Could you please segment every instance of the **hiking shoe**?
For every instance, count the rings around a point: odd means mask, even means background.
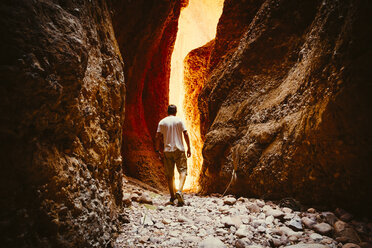
[[[176,205],[180,206],[183,206],[185,204],[182,193],[181,191],[177,191],[176,195],[177,201],[178,199],[178,204]]]
[[[169,201],[170,202],[168,202],[164,205],[168,206],[166,205],[170,205],[174,206],[175,204],[175,202],[173,202],[177,199],[176,198],[172,198],[172,196]]]

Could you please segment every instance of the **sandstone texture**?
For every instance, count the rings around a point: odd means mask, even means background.
[[[204,160],[200,182],[203,193],[224,191],[232,175],[233,164],[237,164],[237,181],[229,188],[230,193],[280,199],[287,196],[294,197],[304,203],[321,203],[327,205],[339,204],[347,208],[367,211],[370,206],[360,203],[371,196],[371,132],[372,120],[370,113],[371,72],[370,68],[371,46],[371,3],[367,1],[296,1],[284,0],[248,1],[226,0],[223,13],[219,22],[214,47],[211,52],[207,80],[199,96],[199,106],[201,113],[201,131],[204,138],[203,155]]]
[[[170,60],[177,32],[178,19],[181,8],[187,6],[187,1],[145,0],[134,1],[116,1],[120,11],[114,11],[114,27],[121,53],[125,59],[125,73],[127,89],[125,109],[125,122],[123,128],[123,146],[124,168],[127,174],[160,188],[166,186],[162,163],[158,158],[154,148],[154,140],[158,122],[167,115],[167,109],[169,97]]]
[[[0,42],[1,61],[0,66],[0,103],[1,129],[0,134],[1,180],[1,213],[0,218],[2,247],[103,247],[109,243],[112,236],[116,232],[121,215],[118,211],[121,204],[122,192],[122,159],[121,155],[122,129],[124,118],[124,101],[125,89],[122,58],[114,35],[109,8],[104,1],[20,1],[0,1],[0,27],[2,35]]]

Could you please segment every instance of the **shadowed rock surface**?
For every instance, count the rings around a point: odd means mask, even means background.
[[[224,58],[216,62],[212,59],[207,81],[200,95],[199,104],[202,115],[202,129],[205,139],[203,150],[204,161],[201,185],[203,192],[223,192],[231,177],[233,162],[232,154],[235,149],[239,155],[236,159],[238,179],[229,191],[236,194],[279,198],[291,195],[305,203],[339,204],[349,208],[369,210],[369,206],[360,203],[371,196],[371,142],[370,91],[371,23],[371,3],[367,1],[248,1],[259,8],[255,14],[246,16],[245,1],[227,0],[219,23],[212,57]],[[228,20],[242,20],[246,21],[244,26],[230,24],[229,29],[223,28]],[[229,42],[231,32],[236,41]]]

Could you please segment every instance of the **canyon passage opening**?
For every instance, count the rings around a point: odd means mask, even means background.
[[[188,6],[182,10],[179,19],[177,37],[171,59],[171,70],[169,86],[169,102],[176,105],[178,109],[178,116],[185,120],[191,143],[192,155],[188,162],[188,175],[185,183],[184,190],[191,192],[195,192],[199,191],[199,176],[203,162],[202,153],[202,147],[203,145],[200,133],[200,120],[198,107],[191,102],[185,102],[185,83],[187,83],[184,79],[184,60],[189,52],[204,45],[215,38],[217,24],[222,12],[224,0],[190,0]],[[178,187],[179,175],[175,168],[175,182]],[[197,99],[199,92],[193,92],[193,98]],[[185,111],[190,104],[193,104],[191,111]]]

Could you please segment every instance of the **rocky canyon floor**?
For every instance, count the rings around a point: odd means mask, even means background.
[[[276,203],[259,199],[217,195],[207,196],[200,196],[193,194],[184,194],[186,205],[181,207],[167,205],[169,195],[154,191],[149,187],[140,187],[127,181],[125,185],[124,201],[126,205],[125,211],[128,218],[127,223],[123,223],[119,234],[114,241],[114,247],[211,247],[215,248],[222,247],[247,247],[251,248],[266,247],[318,248],[325,247],[340,247],[345,248],[372,247],[372,223],[366,219],[360,220],[355,219],[351,214],[341,209],[333,211],[319,211],[314,208],[308,208],[302,211],[296,211],[300,204],[290,199]]]

